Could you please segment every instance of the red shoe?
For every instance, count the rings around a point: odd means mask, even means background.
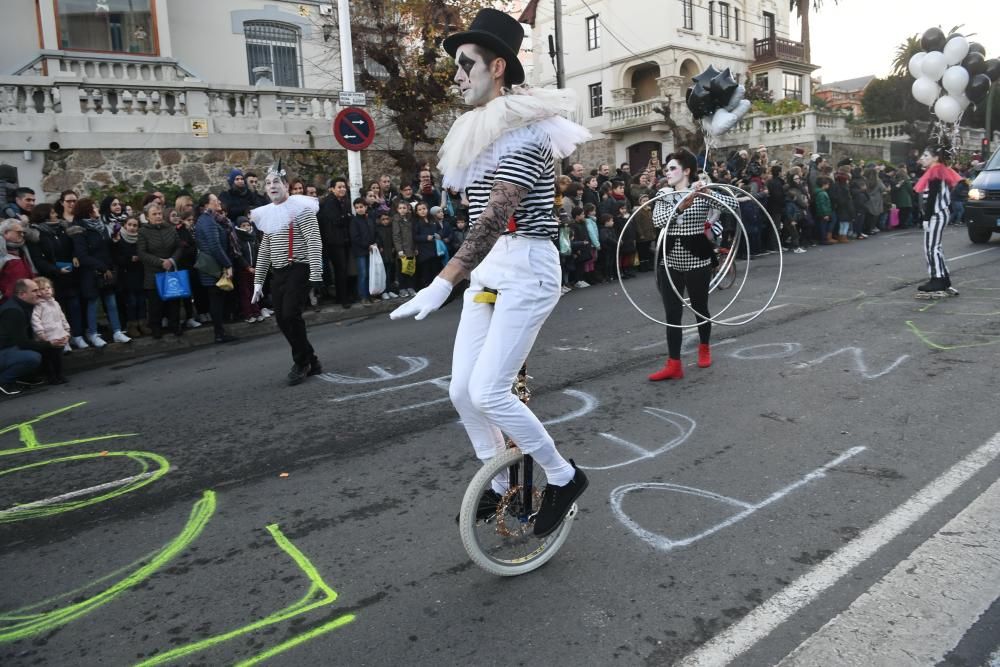
[[[684,373],[683,368],[679,359],[668,358],[664,367],[660,370],[648,376],[649,381],[658,381],[672,379],[680,379],[684,377]]]
[[[697,363],[698,367],[703,368],[710,367],[712,362],[710,348],[709,344],[699,344],[698,351],[698,359]]]

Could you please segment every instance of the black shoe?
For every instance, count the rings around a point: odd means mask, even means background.
[[[239,339],[238,337],[227,334],[224,334],[215,336],[215,343],[219,344],[223,344],[238,341]]]
[[[309,365],[309,369],[306,376],[313,376],[318,375],[323,373],[323,370],[321,364],[317,359],[313,359]]]
[[[485,491],[481,497],[477,506],[476,519],[478,521],[487,520],[495,515],[502,496],[490,488]],[[460,522],[460,514],[455,517],[456,524]]]
[[[36,387],[45,384],[44,380],[33,377],[26,377],[15,380],[16,385],[26,388]]]
[[[541,506],[534,519],[534,536],[539,537],[544,537],[553,532],[561,523],[577,499],[587,487],[589,482],[585,474],[575,466],[574,462],[570,460],[571,464],[576,472],[572,480],[564,486],[546,485],[541,500]]]
[[[299,366],[295,363],[292,367],[287,376],[288,384],[292,386],[299,384],[307,377],[309,369],[312,367],[308,365],[304,366]]]
[[[931,278],[929,281],[917,287],[919,292],[940,292],[945,290],[951,285],[943,278]]]
[[[15,396],[21,394],[21,389],[17,387],[16,383],[9,383],[4,385],[0,385],[0,395],[11,396]]]

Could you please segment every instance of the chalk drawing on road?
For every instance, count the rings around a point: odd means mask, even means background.
[[[34,425],[48,418],[85,405],[87,401],[84,401],[43,414],[33,419],[0,428],[0,436],[14,431],[18,431],[19,439],[23,446],[17,448],[0,450],[0,456],[12,455],[32,451],[74,445],[119,438],[134,437],[136,433],[102,435],[49,443],[40,442],[34,429]]]
[[[910,358],[910,355],[906,354],[900,356],[888,366],[880,371],[874,372],[869,370],[864,358],[864,349],[856,347],[846,347],[824,355],[810,361],[795,362],[795,366],[799,368],[806,368],[821,364],[832,357],[843,354],[852,355],[856,371],[861,373],[864,378],[869,379],[875,379],[887,374],[896,368],[905,361]]]
[[[216,502],[214,491],[205,491],[202,498],[196,502],[184,528],[179,535],[170,542],[150,560],[136,571],[100,592],[61,608],[33,614],[23,614],[21,610],[0,614],[0,644],[50,632],[106,604],[147,579],[195,541],[215,512]]]
[[[950,350],[988,346],[993,345],[1000,344],[1000,334],[973,333],[925,331],[921,330],[914,322],[908,320],[905,323],[919,340],[932,349],[941,350]],[[937,342],[930,337],[935,335],[948,336],[957,336],[976,337],[988,339],[968,343],[950,344],[945,344]]]
[[[267,529],[279,547],[288,554],[309,580],[309,588],[300,600],[259,620],[223,633],[155,655],[139,663],[135,667],[150,667],[179,659],[220,644],[332,604],[339,595],[325,582],[315,566],[281,531],[277,524],[270,524]],[[318,626],[294,635],[289,639],[250,658],[236,663],[243,666],[255,665],[298,645],[352,622],[356,617],[351,613],[346,613]]]
[[[594,352],[598,352],[599,350],[588,346],[580,347],[558,346],[554,346],[553,349],[557,351],[575,351]]]
[[[620,486],[611,492],[610,501],[613,514],[631,531],[643,541],[661,551],[667,551],[688,546],[735,524],[764,508],[782,499],[797,489],[811,482],[824,477],[828,471],[865,450],[862,445],[852,448],[792,483],[773,493],[761,501],[753,503],[726,496],[704,489],[668,483],[633,483]],[[671,537],[653,532],[642,527],[625,512],[622,507],[623,500],[629,493],[659,491],[690,495],[719,503],[732,508],[735,513],[729,517],[697,533],[679,537]]]
[[[358,377],[329,373],[323,373],[317,376],[326,381],[336,384],[367,384],[391,381],[414,375],[426,369],[429,365],[428,359],[424,357],[397,356],[408,367],[396,374],[378,365],[367,366],[374,377]]]
[[[542,421],[543,425],[548,426],[568,422],[593,412],[599,405],[599,401],[592,395],[584,391],[569,389],[562,390],[563,394],[580,400],[583,405],[579,408],[559,416]]]
[[[768,343],[749,346],[733,350],[727,353],[729,357],[741,360],[769,360],[783,358],[793,356],[801,351],[802,347],[800,343],[790,342],[783,343]]]
[[[631,457],[623,461],[603,466],[578,466],[588,470],[607,470],[626,466],[641,461],[654,458],[677,447],[685,442],[696,428],[696,422],[688,416],[659,408],[647,407],[642,411],[647,414],[658,418],[674,427],[678,434],[667,442],[654,449],[649,449],[613,434],[607,433],[599,433],[603,438],[625,450]]]

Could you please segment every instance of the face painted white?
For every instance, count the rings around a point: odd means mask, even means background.
[[[677,161],[672,159],[666,164],[666,176],[668,184],[675,189],[686,180],[683,169]]]
[[[265,179],[265,190],[266,194],[272,203],[279,204],[283,202],[288,198],[289,194],[288,184],[282,178],[276,174],[268,174]]]
[[[922,168],[927,169],[934,163],[935,159],[933,155],[930,151],[925,150],[919,159],[919,163]]]
[[[454,80],[458,86],[466,104],[473,106],[481,106],[492,100],[494,88],[494,81],[488,66],[472,44],[465,44],[458,47],[455,58],[457,66],[456,74]]]

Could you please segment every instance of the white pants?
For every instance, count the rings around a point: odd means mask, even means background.
[[[500,238],[481,263],[470,275],[470,287],[466,290],[460,323],[456,334],[449,394],[480,460],[487,461],[503,450],[505,433],[526,453],[531,454],[544,470],[550,483],[563,486],[573,478],[574,468],[557,452],[553,440],[537,417],[511,391],[512,384],[526,359],[542,326],[560,299],[561,271],[558,250],[550,240],[507,235]],[[499,292],[495,305],[474,302],[473,297],[488,287]]]

